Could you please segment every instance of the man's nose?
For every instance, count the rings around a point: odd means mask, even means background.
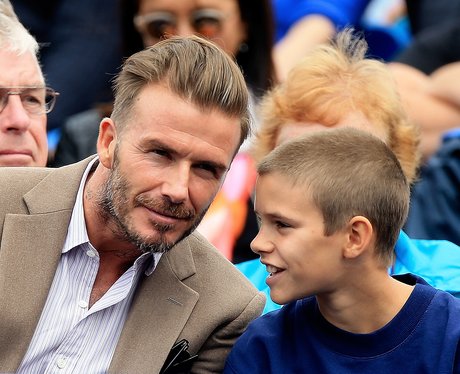
[[[29,128],[31,120],[29,113],[25,109],[22,103],[20,96],[16,95],[9,95],[7,104],[3,110],[0,114],[0,128],[3,132],[7,131],[24,132]]]
[[[181,203],[187,200],[189,195],[190,168],[187,166],[178,166],[170,170],[165,173],[161,191],[162,195],[168,197],[172,203]]]

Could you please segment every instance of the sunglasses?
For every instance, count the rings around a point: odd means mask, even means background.
[[[54,106],[59,93],[48,87],[0,87],[0,114],[8,104],[9,95],[15,95],[19,96],[25,110],[32,115],[39,115],[51,112]]]
[[[137,15],[134,19],[134,23],[137,29],[140,33],[156,39],[163,39],[178,34],[177,17],[171,13],[158,11],[142,15]],[[191,26],[196,33],[206,38],[211,39],[218,36],[221,31],[224,18],[224,14],[220,11],[213,9],[200,9],[193,12],[192,13],[189,20]]]

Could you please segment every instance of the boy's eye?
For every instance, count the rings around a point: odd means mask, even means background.
[[[275,226],[279,228],[287,228],[291,227],[290,225],[284,222],[278,220],[276,221],[275,222]]]

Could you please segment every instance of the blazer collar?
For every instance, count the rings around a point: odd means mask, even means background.
[[[155,271],[140,284],[136,294],[110,366],[109,373],[140,372],[159,372],[171,348],[178,339],[199,298],[199,293],[182,282],[187,278],[193,275],[196,271],[193,258],[188,239],[185,239],[167,253],[163,255]]]
[[[31,190],[24,195],[24,202],[29,214],[8,214],[5,218],[2,235],[0,265],[0,315],[2,330],[0,345],[2,349],[5,344],[15,348],[10,352],[5,352],[5,357],[0,354],[2,365],[16,369],[25,354],[32,337],[48,294],[60,256],[80,179],[89,159],[73,166],[50,170],[49,174]]]
[[[3,367],[15,371],[25,354],[34,332],[49,291],[61,253],[81,177],[91,157],[77,164],[53,170],[38,184],[23,196],[29,214],[21,214],[9,215],[5,218],[0,259],[0,320],[0,327],[5,330],[0,335],[0,359]],[[186,238],[163,256],[153,274],[144,278],[137,290],[112,361],[109,372],[143,372],[147,369],[153,372],[159,372],[171,348],[178,338],[199,298],[199,294],[182,282],[196,272],[190,245],[190,239]],[[5,347],[13,347],[8,352]]]

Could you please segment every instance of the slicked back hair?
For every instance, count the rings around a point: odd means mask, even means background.
[[[250,132],[250,116],[248,108],[248,90],[242,74],[235,62],[223,51],[213,43],[196,36],[174,37],[159,42],[154,45],[134,54],[126,60],[114,83],[115,99],[112,115],[118,129],[122,131],[132,113],[135,100],[144,87],[153,84],[164,84],[175,94],[204,110],[218,110],[230,117],[236,117],[241,118],[241,134],[240,145]]]

